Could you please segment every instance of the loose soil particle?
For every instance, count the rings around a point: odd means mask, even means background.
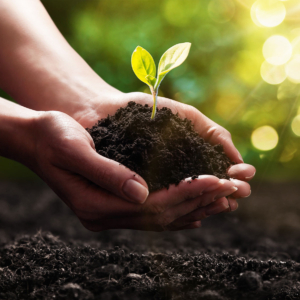
[[[114,116],[110,116],[101,120],[94,126],[90,129],[87,129],[94,141],[97,152],[101,155],[116,161],[131,169],[144,178],[148,185],[150,192],[156,190],[164,188],[168,188],[170,184],[178,184],[181,180],[191,177],[194,179],[200,175],[207,174],[216,176],[220,178],[229,178],[226,172],[229,166],[234,163],[224,154],[222,145],[215,145],[213,146],[203,140],[195,130],[190,120],[179,118],[178,114],[173,114],[171,110],[165,107],[158,110],[155,119],[151,120],[151,108],[147,105],[143,106],[134,102],[129,102],[125,108],[120,108]]]

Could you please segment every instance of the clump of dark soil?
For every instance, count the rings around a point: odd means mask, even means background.
[[[178,184],[182,180],[189,177],[195,178],[200,175],[207,174],[216,176],[220,178],[230,179],[226,172],[229,166],[233,164],[225,154],[222,145],[211,145],[205,142],[194,129],[190,120],[179,118],[178,114],[173,114],[171,110],[165,107],[157,110],[155,120],[150,119],[152,108],[147,105],[143,106],[134,102],[129,102],[127,107],[119,109],[114,116],[110,116],[101,120],[94,126],[90,129],[87,129],[94,141],[97,152],[101,155],[114,160],[126,166],[144,178],[148,185],[150,192],[164,187],[168,188],[170,184]]]

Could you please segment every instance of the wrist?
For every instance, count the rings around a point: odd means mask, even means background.
[[[39,116],[43,112],[39,112],[29,109],[23,107],[6,100],[0,99],[0,155],[17,161],[32,169],[34,168],[35,144],[35,135],[36,129],[35,124]]]

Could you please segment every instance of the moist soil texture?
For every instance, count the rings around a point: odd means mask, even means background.
[[[74,215],[44,183],[30,184],[0,182],[0,299],[86,299],[121,300],[126,299],[183,300],[197,299],[212,300],[232,300],[248,299],[285,300],[300,299],[300,222],[299,183],[291,184],[268,183],[254,184],[251,197],[240,201],[240,209],[235,212],[211,217],[203,221],[203,227],[196,230],[160,233],[125,230],[113,230],[97,233],[90,232],[83,228]]]
[[[213,146],[203,140],[195,130],[190,120],[180,118],[167,108],[158,109],[154,120],[150,119],[152,108],[147,105],[143,106],[134,102],[129,102],[125,108],[120,108],[114,115],[98,121],[98,123],[90,129],[87,129],[94,141],[97,152],[101,155],[116,161],[132,170],[144,178],[148,185],[150,192],[167,187],[171,184],[178,184],[182,180],[190,177],[194,179],[200,175],[207,174],[216,176],[220,178],[229,178],[226,172],[229,166],[234,163],[224,154],[222,145],[215,145]]]

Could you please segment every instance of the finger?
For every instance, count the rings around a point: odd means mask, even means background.
[[[73,159],[68,159],[68,166],[70,171],[79,174],[93,182],[99,186],[130,202],[137,203],[143,203],[147,198],[149,193],[147,184],[139,175],[115,161],[109,159],[100,155],[90,147],[77,147],[72,154]]]
[[[231,181],[224,180],[223,187],[213,192],[199,196],[197,198],[186,201],[174,207],[170,208],[164,213],[157,216],[159,224],[164,228],[169,228],[170,224],[175,220],[183,216],[187,215],[196,210],[209,204],[215,201],[216,197],[221,198],[232,194],[236,189]]]
[[[170,224],[169,227],[174,229],[177,228],[181,228],[195,222],[200,221],[208,217],[208,216],[217,214],[225,211],[229,209],[229,207],[228,200],[224,197],[223,197],[219,199],[207,206],[202,208],[200,208],[192,212],[177,219]]]
[[[202,175],[197,178],[193,180],[191,179],[187,179],[180,182],[178,186],[172,185],[167,189],[156,191],[150,194],[148,200],[144,203],[143,209],[149,212],[158,213],[163,213],[166,209],[174,206],[185,201],[186,200],[195,198],[202,194],[219,188],[223,184],[217,177],[209,175]]]
[[[232,141],[231,134],[224,128],[211,120],[199,111],[189,106],[183,106],[180,108],[185,110],[185,115],[189,118],[191,118],[194,124],[195,129],[203,139],[213,145],[219,144],[223,145],[224,151],[229,158],[233,161],[237,163],[244,163],[241,155],[234,145]]]
[[[233,193],[237,190],[233,182],[226,180],[221,180],[222,186],[216,190],[209,193],[204,194],[195,198],[184,202],[179,204],[174,207],[170,208],[164,213],[160,216],[166,224],[164,225],[166,226],[171,223],[175,220],[196,210],[202,207],[206,206],[215,201],[216,199],[231,195]]]
[[[228,170],[228,175],[232,178],[241,180],[245,181],[249,181],[250,180],[255,176],[256,170],[254,166],[248,164],[242,163],[243,164],[239,164],[231,166]]]
[[[229,208],[224,211],[225,212],[232,212],[238,209],[238,203],[235,198],[232,198],[231,196],[227,198],[227,200],[229,203]]]
[[[232,194],[230,196],[237,199],[240,198],[246,198],[250,196],[251,194],[251,189],[250,185],[246,182],[234,179],[229,180],[234,183],[234,184],[237,188],[237,191],[236,191]]]
[[[100,219],[100,220],[113,217],[117,219],[123,217],[128,217],[130,218],[141,215],[141,205],[125,201],[121,198],[86,179],[79,175],[54,167],[51,173],[52,175],[51,180],[47,180],[48,184],[54,191],[76,214],[79,218],[88,219]]]
[[[217,124],[213,122],[215,124],[211,124],[210,128],[207,129],[202,136],[208,142],[213,145],[220,144],[222,145],[225,153],[231,161],[235,162],[236,163],[243,163],[243,159],[241,155],[234,145],[232,140],[231,135],[226,129]]]
[[[217,189],[209,193],[204,194],[203,197],[203,205],[201,206],[206,206],[217,199],[231,195],[235,193],[238,189],[238,188],[233,181],[222,179],[221,182],[223,182],[223,185]]]

